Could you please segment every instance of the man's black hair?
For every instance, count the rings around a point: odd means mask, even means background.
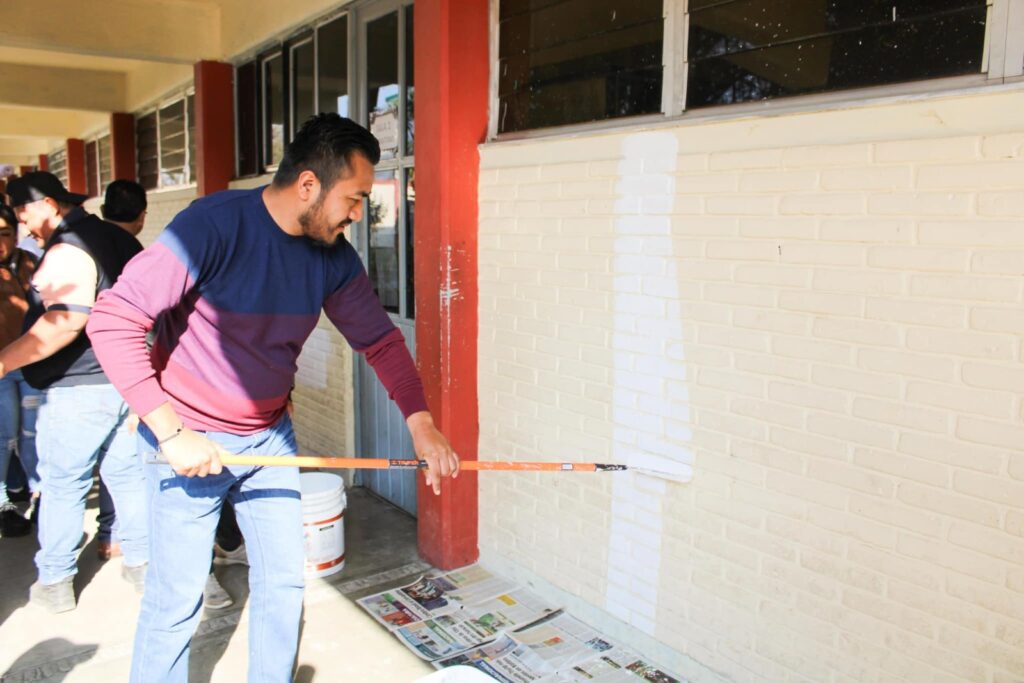
[[[315,174],[324,190],[328,190],[350,169],[353,154],[360,153],[375,166],[380,161],[380,146],[376,138],[364,127],[335,113],[321,113],[309,118],[286,148],[273,180],[273,186],[284,187],[293,184],[302,172],[308,170]]]
[[[10,229],[14,231],[15,237],[17,237],[17,233],[19,222],[13,209],[5,203],[0,203],[0,221],[6,222]]]
[[[148,206],[145,189],[138,183],[124,179],[112,181],[107,187],[101,210],[104,219],[117,222],[130,223],[136,220]]]

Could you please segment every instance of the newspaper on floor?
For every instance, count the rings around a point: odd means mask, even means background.
[[[679,679],[659,669],[628,649],[615,645],[585,624],[567,614],[559,612],[518,630],[502,633],[497,640],[434,663],[437,668],[459,665],[472,666],[503,683],[579,683],[584,682],[615,683],[638,683],[643,680],[659,683],[682,683]]]
[[[356,601],[422,659],[432,661],[463,651],[494,639],[503,629],[511,629],[531,622],[553,610],[535,595],[502,578],[493,575],[477,565],[446,573],[422,577],[411,584],[363,598]]]

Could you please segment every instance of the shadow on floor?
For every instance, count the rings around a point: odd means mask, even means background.
[[[99,646],[92,644],[76,644],[61,638],[52,638],[36,644],[17,658],[2,675],[4,680],[9,676],[20,676],[19,680],[44,680],[48,683],[60,683],[77,665],[94,658]],[[34,664],[41,661],[47,662],[41,665]]]
[[[314,657],[323,652],[323,642],[345,641],[344,629],[355,623],[324,621],[324,608],[340,595],[348,601],[415,578],[429,568],[417,555],[415,518],[361,488],[349,489],[345,516],[346,566],[338,573],[324,579],[307,580],[306,601],[320,611],[316,629],[305,629],[299,636]],[[216,566],[217,577],[236,603],[228,610],[206,610],[192,642],[189,681],[207,683],[215,677],[223,679],[227,670],[239,669],[237,680],[244,680],[246,643],[229,643],[243,635],[238,631],[248,597],[248,567],[244,565]],[[7,669],[17,677],[17,667],[24,668],[24,674],[12,680],[61,681],[71,669],[88,662],[73,678],[84,680],[112,680],[111,671],[127,672],[131,651],[130,637],[109,643],[101,640],[99,645],[74,643],[43,630],[36,632],[41,641],[25,651]],[[33,559],[37,540],[32,536],[0,540],[0,623],[25,605],[36,574]],[[79,561],[78,593],[101,590],[112,571],[120,571],[120,558],[105,563],[97,559],[94,538],[84,549]],[[333,660],[304,661],[300,658],[295,681],[309,683],[315,680],[337,680],[330,672]],[[70,615],[32,614],[32,620],[43,625],[58,625],[76,617],[77,612]],[[84,526],[94,536],[96,507],[95,499],[91,495]],[[369,618],[357,628],[379,628]],[[101,646],[105,655],[94,659]],[[117,615],[119,606],[113,605],[111,613]]]
[[[27,605],[30,587],[36,578],[36,570],[33,560],[34,555],[38,547],[34,533],[27,536],[15,538],[0,538],[0,574],[3,578],[3,589],[0,593],[0,626],[17,610]]]

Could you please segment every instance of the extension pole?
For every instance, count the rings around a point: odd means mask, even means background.
[[[359,458],[304,456],[223,455],[219,458],[224,465],[251,466],[281,466],[338,469],[346,468],[361,469],[424,469],[428,464],[424,461],[412,459]],[[619,471],[628,469],[627,465],[594,463],[522,462],[492,461],[460,461],[460,471],[559,471],[590,472]],[[166,464],[166,460],[157,453],[150,463]]]

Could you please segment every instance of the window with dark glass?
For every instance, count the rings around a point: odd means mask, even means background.
[[[343,16],[320,27],[317,31],[317,72],[319,96],[319,111],[324,112],[333,112],[348,117],[349,112],[348,55],[348,16]]]
[[[413,100],[414,54],[413,35],[414,5],[403,3],[393,11],[358,19],[355,33],[362,42],[360,65],[356,73],[357,82],[362,83],[366,109],[361,122],[378,138],[381,149],[381,160],[376,169],[375,182],[366,206],[366,219],[353,227],[353,242],[365,261],[370,281],[384,308],[401,319],[412,320],[415,314],[414,287],[414,150]]]
[[[85,143],[85,155],[86,181],[87,193],[89,197],[97,197],[99,193],[98,143],[95,141],[90,141]]]
[[[393,159],[399,154],[399,99],[402,95],[399,83],[398,40],[399,24],[398,14],[393,12],[368,23],[366,30],[366,50],[367,58],[366,81],[366,98],[368,114],[368,128],[377,138],[380,143],[382,161]]]
[[[986,0],[701,0],[689,0],[687,108],[701,107],[981,72],[985,36]]]
[[[98,146],[98,159],[99,193],[102,194],[105,190],[107,185],[111,182],[113,174],[112,169],[112,155],[111,136],[108,134],[99,138],[97,142]]]
[[[136,118],[136,155],[139,183],[148,190],[185,186],[195,180],[195,152],[194,95],[187,94],[161,104],[156,110]],[[111,178],[109,135],[98,141],[101,157],[99,168],[101,190]]]
[[[238,177],[257,175],[260,171],[259,149],[260,145],[258,91],[259,85],[257,61],[251,61],[237,67],[236,72],[237,141],[238,165]]]
[[[660,112],[662,94],[663,0],[501,0],[499,13],[498,132],[507,132]]]
[[[196,173],[196,152],[195,129],[195,95],[187,95],[186,100],[187,140],[188,176],[188,182],[196,182],[197,178]]]
[[[405,155],[412,155],[414,151],[414,57],[414,9],[412,4],[405,8],[405,25],[404,29],[405,35],[404,71],[405,77],[405,118],[406,144]]]
[[[136,118],[136,147],[139,183],[147,190],[157,189],[159,185],[160,167],[157,119],[157,112],[152,113]]]
[[[400,299],[399,286],[399,236],[400,218],[398,174],[393,170],[376,170],[374,183],[369,199],[369,255],[368,272],[376,293],[383,307],[387,310],[395,313],[399,312]]]
[[[406,230],[405,248],[406,264],[405,278],[407,318],[415,318],[414,239],[415,232],[414,228],[415,208],[415,168],[410,166],[406,168],[405,208]]]
[[[158,114],[160,149],[159,153],[160,165],[160,186],[164,187],[182,185],[186,183],[187,148],[185,110],[185,99],[180,99],[159,109]]]
[[[47,165],[49,172],[58,177],[66,187],[68,183],[66,164],[66,148],[62,147],[47,155]]]
[[[261,63],[262,75],[262,156],[263,166],[274,166],[282,160],[285,141],[285,117],[284,62],[282,53],[278,52],[263,58]]]
[[[290,46],[289,59],[292,112],[291,122],[292,136],[314,114],[316,90],[315,85],[316,72],[313,37],[308,37]]]

